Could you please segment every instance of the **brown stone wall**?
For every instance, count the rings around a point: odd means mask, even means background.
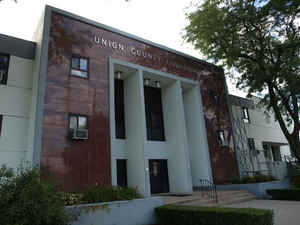
[[[109,116],[109,74],[108,61],[110,57],[195,80],[200,82],[205,115],[209,147],[215,183],[221,183],[238,174],[232,139],[232,132],[226,98],[226,94],[222,72],[214,67],[205,63],[201,63],[161,49],[91,25],[70,18],[54,12],[51,17],[51,23],[48,58],[48,68],[43,126],[42,149],[41,163],[51,171],[55,178],[68,189],[80,188],[97,184],[105,186],[110,185],[110,139]],[[68,113],[84,114],[89,116],[89,139],[85,141],[73,141],[67,138],[68,128]],[[72,53],[89,58],[89,80],[70,76],[70,62]],[[217,144],[216,130],[224,130],[230,146],[226,148],[220,148]],[[220,96],[220,104],[214,104],[208,95],[212,89]],[[102,37],[106,42],[106,46],[102,44]]]

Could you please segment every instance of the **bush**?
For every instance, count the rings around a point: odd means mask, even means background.
[[[110,187],[104,188],[96,187],[90,189],[85,192],[82,193],[82,196],[80,202],[84,204],[88,203],[105,202],[113,201],[130,200],[143,197],[137,192],[137,190],[133,188],[121,187]]]
[[[231,179],[230,182],[230,183],[235,184],[241,184],[256,183],[265,182],[274,181],[277,179],[270,175],[266,175],[258,174],[260,175],[251,176],[247,176],[240,178],[236,177]]]
[[[291,183],[294,187],[299,188],[300,188],[300,164],[296,165],[295,166],[293,169],[292,174],[290,178],[291,179]]]
[[[242,225],[273,225],[273,211],[269,210],[246,208],[239,209],[233,208],[226,208],[204,207],[187,206],[179,205],[164,205],[166,206],[159,207],[155,209],[155,213],[158,219],[160,225]]]
[[[272,198],[272,199],[277,200],[287,200],[296,201],[300,201],[300,189],[270,189],[266,190],[267,194],[268,194],[273,197]]]
[[[10,225],[68,225],[71,221],[75,219],[76,215],[67,214],[64,207],[64,202],[61,193],[57,191],[56,187],[50,183],[40,179],[40,171],[36,168],[32,169],[28,168],[20,168],[15,175],[11,170],[2,166],[0,176],[0,218],[1,224]]]

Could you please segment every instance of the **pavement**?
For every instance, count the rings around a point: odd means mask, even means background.
[[[269,209],[273,209],[274,211],[274,217],[275,225],[300,225],[300,202],[298,201],[289,201],[269,200],[253,200],[246,202],[236,203],[228,205],[222,207],[243,208],[252,208]]]

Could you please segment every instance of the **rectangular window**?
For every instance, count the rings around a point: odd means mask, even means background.
[[[3,116],[4,115],[0,115],[0,136],[1,138],[2,130]]]
[[[127,163],[126,159],[117,159],[117,185],[123,187],[127,187]]]
[[[146,116],[147,134],[147,138],[148,140],[157,141],[165,141],[164,128],[163,119],[162,100],[161,93],[161,89],[147,86],[144,86],[145,108]]]
[[[248,108],[244,107],[242,109],[242,116],[244,123],[250,123],[249,112],[248,113]]]
[[[248,145],[250,150],[255,150],[255,145],[254,138],[248,138]]]
[[[124,84],[123,80],[117,79],[116,78],[114,82],[115,94],[115,120],[116,134],[116,138],[121,139],[125,139],[125,117],[124,98]]]
[[[9,55],[0,53],[0,84],[5,84],[3,85],[7,84],[8,75],[9,59]]]
[[[71,63],[71,74],[72,76],[76,76],[84,78],[88,78],[88,74],[89,62],[87,58],[85,58],[77,56],[72,56]]]
[[[73,139],[88,139],[88,117],[83,115],[71,114],[69,116],[69,136]]]
[[[221,147],[228,146],[228,144],[227,140],[225,136],[225,134],[223,130],[219,130],[218,132],[217,130],[217,141],[219,146]]]

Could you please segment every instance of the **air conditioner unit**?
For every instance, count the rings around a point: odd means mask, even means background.
[[[73,134],[72,139],[81,140],[87,140],[88,138],[88,130],[86,129],[74,129],[74,130]]]

